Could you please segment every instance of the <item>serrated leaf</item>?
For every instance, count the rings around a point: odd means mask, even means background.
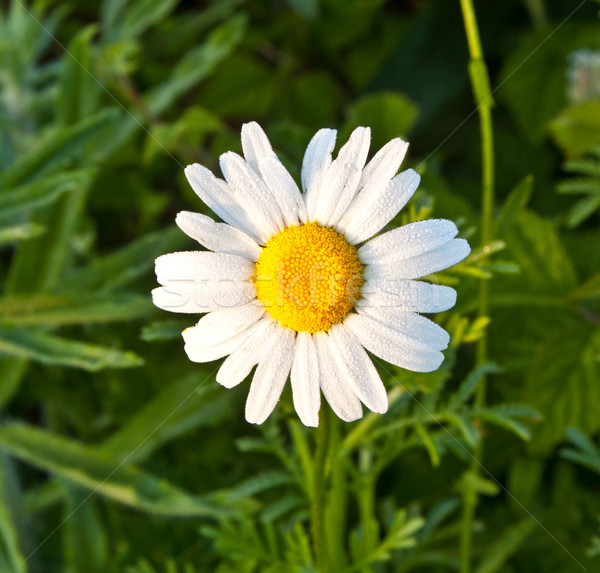
[[[13,423],[0,427],[0,449],[21,460],[58,476],[108,498],[140,510],[167,516],[216,516],[223,510],[185,492],[164,479],[155,476],[102,451],[31,426]]]
[[[52,335],[33,331],[18,327],[0,325],[0,352],[18,358],[24,358],[50,365],[63,366],[81,368],[92,372],[108,368],[127,368],[140,366],[143,362],[141,358],[132,352],[126,352],[105,347],[62,338]]]

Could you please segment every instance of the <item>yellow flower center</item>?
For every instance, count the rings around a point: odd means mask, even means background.
[[[271,238],[262,250],[256,265],[256,273],[253,279],[257,289],[257,297],[265,306],[268,313],[283,326],[298,331],[316,332],[328,330],[333,324],[341,321],[351,309],[359,296],[364,266],[359,261],[355,247],[349,244],[342,235],[330,228],[320,226],[316,223],[308,223],[300,226],[290,226]]]

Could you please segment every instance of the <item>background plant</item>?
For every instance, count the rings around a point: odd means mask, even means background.
[[[165,0],[117,0],[26,3],[14,0],[0,8],[0,230],[2,289],[0,300],[0,571],[169,573],[321,570],[310,533],[311,507],[321,500],[327,535],[326,559],[331,571],[565,573],[598,568],[600,545],[597,436],[600,429],[600,258],[599,201],[600,89],[596,67],[600,46],[597,4],[538,0],[475,4],[477,20],[462,22],[471,2],[350,2],[339,0],[224,0],[194,4]],[[168,318],[149,303],[156,255],[193,246],[172,224],[177,210],[203,208],[183,178],[182,166],[197,161],[217,170],[218,154],[239,147],[239,125],[250,118],[261,121],[285,163],[297,175],[305,144],[320,126],[339,127],[343,139],[355,125],[371,125],[375,148],[396,135],[410,139],[409,163],[423,174],[422,188],[395,225],[431,216],[452,218],[475,248],[468,260],[434,279],[459,289],[458,307],[437,318],[453,335],[444,365],[436,374],[413,374],[378,362],[393,404],[386,416],[369,415],[355,424],[332,423],[332,440],[323,460],[325,473],[315,473],[315,433],[298,423],[288,392],[268,424],[251,428],[242,418],[246,386],[228,392],[216,386],[214,365],[190,364],[178,336],[189,321]],[[480,137],[478,117],[492,125],[495,132]],[[482,140],[484,145],[483,189],[488,201],[482,212]]]

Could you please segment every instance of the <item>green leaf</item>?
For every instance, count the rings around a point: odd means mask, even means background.
[[[155,321],[143,327],[141,333],[141,339],[146,342],[169,340],[180,338],[182,331],[189,326],[189,320],[178,321],[178,320],[171,319],[167,320]]]
[[[159,22],[169,14],[174,9],[177,4],[177,0],[134,0],[127,3],[126,8],[123,14],[116,23],[120,29],[118,35],[126,37],[134,37],[138,36],[155,24]]]
[[[502,239],[506,238],[507,234],[514,224],[519,214],[524,211],[530,199],[533,188],[534,176],[528,175],[521,180],[512,190],[502,205],[500,212],[496,220],[496,236]]]
[[[345,140],[353,129],[359,126],[370,126],[372,131],[372,147],[377,150],[390,140],[397,137],[405,137],[416,120],[418,109],[416,105],[406,97],[398,93],[392,92],[380,92],[380,93],[365,95],[347,108],[347,120],[340,136],[340,141]]]
[[[6,562],[6,571],[19,571],[23,573],[27,573],[28,569],[25,557],[20,547],[19,532],[21,524],[17,521],[21,514],[21,496],[11,460],[2,454],[0,460],[0,560]]]
[[[25,358],[45,364],[80,368],[93,372],[107,368],[127,368],[139,366],[143,363],[142,359],[132,352],[127,352],[100,346],[62,338],[52,335],[33,331],[22,328],[0,325],[0,352],[14,357]]]
[[[600,475],[600,450],[591,440],[586,434],[575,428],[572,427],[567,429],[567,436],[576,449],[561,449],[561,455],[562,457],[576,463],[593,471]]]
[[[94,142],[99,133],[110,125],[114,125],[120,114],[116,108],[105,108],[92,116],[88,117],[73,125],[55,130],[18,161],[0,175],[0,188],[7,188],[16,187],[37,180],[51,172],[57,169],[62,169],[72,161],[83,156],[87,145]]]
[[[175,67],[169,80],[152,90],[146,99],[146,105],[153,114],[159,115],[169,107],[177,98],[209,75],[225,57],[227,57],[240,42],[244,36],[247,25],[247,19],[242,15],[237,15],[213,31],[204,43],[186,54]]]
[[[57,114],[62,124],[67,125],[73,124],[93,114],[97,110],[99,92],[102,88],[95,76],[96,71],[93,65],[91,52],[92,48],[92,41],[98,30],[97,25],[89,25],[80,30],[69,43],[66,50],[68,56],[63,57],[58,85],[57,106]]]
[[[26,223],[5,227],[0,227],[0,246],[2,246],[34,238],[39,236],[45,232],[45,227],[35,223]]]
[[[63,478],[72,483],[83,487],[108,498],[140,510],[167,516],[198,517],[218,515],[222,509],[189,494],[175,486],[163,478],[158,478],[129,464],[110,454],[34,427],[15,423],[0,426],[0,449],[25,462]]]
[[[92,174],[89,170],[79,170],[77,171],[69,171],[47,177],[40,181],[4,190],[0,195],[0,216],[8,218],[49,204],[57,200],[63,193],[75,191],[89,186]]]
[[[0,318],[2,322],[18,325],[39,325],[52,326],[71,325],[131,320],[149,315],[154,309],[149,297],[131,294],[121,294],[98,298],[40,295],[34,295],[27,297],[19,297],[13,296],[0,298]]]
[[[190,376],[168,385],[154,398],[139,409],[128,422],[104,442],[102,449],[121,459],[127,458],[130,462],[136,462],[144,459],[164,444],[197,428],[213,426],[227,416],[231,401],[231,396],[215,386],[213,374]]]
[[[464,405],[473,395],[482,378],[488,374],[497,373],[501,370],[496,363],[489,362],[475,368],[464,380],[459,387],[450,400],[449,405],[449,409],[454,410]]]
[[[535,520],[529,516],[522,519],[515,524],[511,524],[491,545],[486,548],[485,557],[476,569],[475,573],[495,573],[503,567],[511,556],[515,554],[537,525]]]
[[[527,370],[524,388],[526,392],[524,399],[538,409],[550,423],[538,425],[533,435],[532,447],[537,450],[543,450],[563,440],[567,428],[571,426],[577,427],[585,432],[592,433],[600,430],[600,418],[595,414],[600,408],[600,386],[597,382],[600,375],[600,365],[598,358],[600,351],[600,333],[590,325],[581,324],[570,327],[564,327],[540,342],[534,352]]]
[[[600,101],[591,101],[580,105],[570,107],[561,112],[550,124],[550,130],[555,142],[567,156],[573,158],[581,156],[600,144]]]
[[[73,571],[85,571],[91,573],[106,573],[109,556],[107,533],[101,521],[96,499],[90,497],[86,491],[63,480],[62,484],[66,499],[66,503],[64,507],[64,519],[62,532],[65,561]]]
[[[152,269],[156,258],[161,255],[181,247],[185,242],[185,237],[179,229],[173,226],[164,230],[145,235],[121,249],[104,257],[98,258],[88,265],[72,273],[63,279],[60,288],[64,291],[108,293],[129,284]]]

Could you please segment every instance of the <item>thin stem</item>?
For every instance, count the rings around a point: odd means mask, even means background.
[[[327,532],[325,525],[325,508],[327,500],[326,489],[327,482],[326,477],[327,462],[331,436],[330,411],[325,407],[321,410],[320,423],[317,433],[317,442],[313,468],[312,492],[311,501],[311,530],[313,546],[315,553],[319,573],[331,573],[328,551]]]
[[[469,74],[479,117],[482,157],[481,240],[482,247],[488,244],[492,238],[492,233],[494,198],[494,152],[492,110],[493,102],[490,88],[488,71],[484,60],[476,17],[472,0],[460,0],[470,55]],[[465,488],[463,495],[463,512],[461,526],[461,541],[460,545],[461,573],[470,573],[472,557],[472,532],[477,503],[477,497]],[[489,281],[481,280],[478,301],[478,317],[487,316],[489,309]],[[487,336],[485,332],[477,342],[477,364],[482,365],[488,360],[488,341]],[[484,408],[486,400],[486,380],[482,379],[478,387],[474,404],[479,408]],[[483,439],[475,449],[470,471],[477,474],[480,468],[479,463],[483,454]]]

